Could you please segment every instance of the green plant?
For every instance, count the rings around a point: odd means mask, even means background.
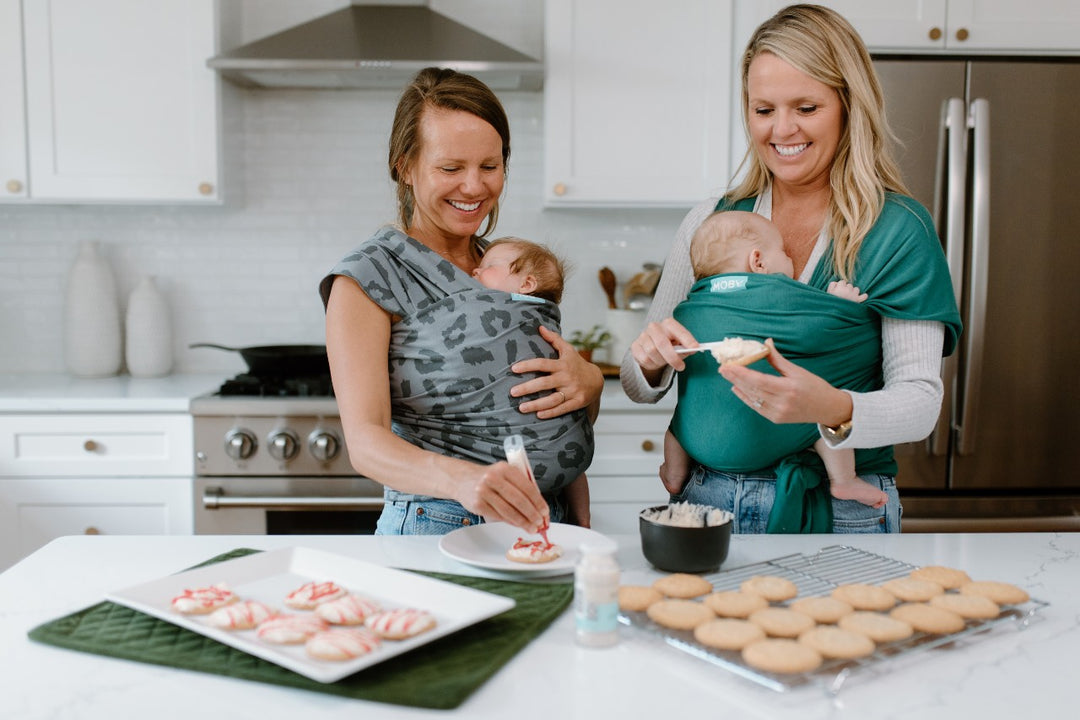
[[[574,331],[569,337],[568,342],[574,347],[580,351],[590,351],[601,347],[607,344],[611,339],[611,333],[601,325],[594,325],[591,329],[586,332],[579,330]]]

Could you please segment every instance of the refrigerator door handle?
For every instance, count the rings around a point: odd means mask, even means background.
[[[937,162],[938,168],[935,195],[935,217],[939,218],[939,232],[943,239],[945,253],[950,272],[954,294],[959,308],[963,291],[967,161],[968,122],[965,102],[959,98],[950,98],[943,102]],[[943,456],[949,453],[950,430],[955,419],[955,386],[958,369],[958,352],[942,360],[941,373],[944,400],[935,428],[928,440],[928,453],[934,456]]]
[[[989,130],[990,104],[986,99],[972,100],[969,115],[969,124],[972,129],[972,183],[970,191],[971,211],[971,239],[969,263],[968,302],[968,314],[965,319],[966,351],[961,414],[956,422],[957,452],[961,455],[969,455],[974,452],[976,437],[976,421],[978,406],[978,390],[981,384],[988,280],[990,197],[990,134]]]

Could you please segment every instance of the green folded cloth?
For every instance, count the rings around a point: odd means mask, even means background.
[[[534,584],[429,572],[425,576],[508,597],[517,601],[513,609],[332,683],[320,683],[186,629],[107,600],[36,627],[28,633],[31,640],[83,652],[227,676],[364,700],[435,709],[454,709],[542,631],[569,605],[573,595],[573,583]],[[206,565],[258,552],[244,547],[210,559]]]

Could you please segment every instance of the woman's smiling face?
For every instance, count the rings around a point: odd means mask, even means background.
[[[502,141],[497,131],[486,121],[468,112],[428,108],[421,119],[421,146],[415,160],[405,172],[406,182],[411,185],[415,203],[409,234],[420,240],[439,238],[447,243],[474,235],[502,193],[505,177],[502,156]]]
[[[841,99],[835,90],[803,73],[772,53],[764,52],[752,60],[747,73],[748,121],[751,140],[757,152],[774,176],[774,182],[795,187],[817,187],[829,184],[829,175],[841,137],[844,120]]]

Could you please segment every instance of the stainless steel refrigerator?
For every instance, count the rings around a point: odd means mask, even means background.
[[[876,64],[884,89],[889,120],[901,141],[900,162],[911,192],[933,212],[950,266],[964,324],[960,349],[942,365],[946,397],[937,428],[928,441],[898,447],[898,483],[905,508],[905,531],[924,518],[947,518],[953,529],[1080,529],[1080,184],[1080,63],[1050,60],[876,58]],[[945,529],[940,521],[925,529]]]

